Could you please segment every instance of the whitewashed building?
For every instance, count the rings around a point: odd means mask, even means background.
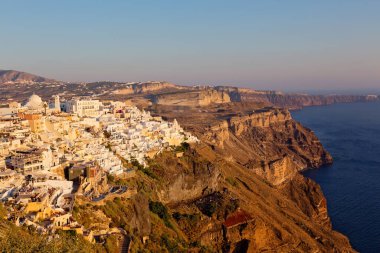
[[[102,114],[103,108],[103,104],[98,100],[82,100],[78,98],[73,98],[73,99],[66,101],[64,107],[66,112],[76,114],[80,117],[98,117]]]

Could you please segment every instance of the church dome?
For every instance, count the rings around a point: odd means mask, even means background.
[[[41,109],[43,107],[43,103],[42,99],[38,95],[34,94],[28,99],[28,101],[25,106],[32,110]]]

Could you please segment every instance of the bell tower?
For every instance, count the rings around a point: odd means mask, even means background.
[[[54,109],[58,112],[62,111],[61,110],[60,103],[60,99],[58,95],[55,95],[54,98]]]

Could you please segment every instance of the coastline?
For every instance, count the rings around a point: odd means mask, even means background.
[[[334,105],[330,108],[322,107],[307,108],[306,112],[299,111],[294,114],[295,119],[314,130],[316,134],[326,148],[334,157],[334,161],[332,165],[323,166],[315,170],[306,170],[302,172],[304,176],[311,179],[320,185],[326,197],[333,226],[337,230],[348,236],[353,247],[361,252],[373,252],[380,249],[380,244],[376,242],[379,235],[377,213],[380,208],[376,199],[371,196],[379,192],[376,181],[379,175],[377,169],[379,164],[377,142],[377,131],[379,123],[376,117],[380,103],[376,102],[366,103],[359,102],[355,103]],[[374,238],[373,241],[367,238]]]

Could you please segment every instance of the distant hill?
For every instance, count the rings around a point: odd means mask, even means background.
[[[0,84],[4,84],[23,83],[31,83],[50,82],[57,82],[56,80],[43,77],[28,73],[12,70],[0,70]]]

